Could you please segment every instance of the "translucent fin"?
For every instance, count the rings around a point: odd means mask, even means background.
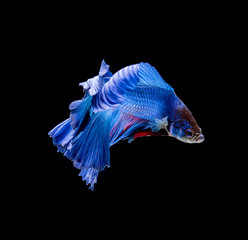
[[[112,127],[110,133],[110,145],[112,145],[116,143],[122,139],[126,139],[127,138],[131,135],[138,130],[140,130],[140,131],[145,129],[148,128],[149,123],[147,120],[131,115],[131,114],[120,111],[117,115],[114,120],[115,123]]]
[[[154,133],[155,132],[156,132],[160,130],[161,129],[167,129],[168,123],[168,117],[165,117],[161,119],[155,119],[151,121],[150,122],[150,127]]]
[[[91,120],[83,131],[80,132],[72,141],[70,145],[64,155],[73,161],[74,166],[79,169],[84,169],[81,174],[84,180],[88,180],[92,187],[96,181],[98,171],[102,171],[106,166],[110,166],[109,141],[109,137],[110,125],[112,120],[110,112],[100,112],[92,116]]]
[[[81,131],[83,131],[86,126],[89,119],[89,110],[91,105],[91,101],[92,97],[88,94],[86,97],[81,100],[78,100],[71,103],[69,107],[71,111],[70,116],[71,117],[67,119],[52,129],[48,134],[49,135],[53,138],[53,142],[55,146],[57,146],[59,151],[63,153],[65,152],[70,145],[73,138],[78,135]]]
[[[138,86],[149,86],[163,88],[170,91],[174,91],[172,87],[164,81],[162,77],[160,75],[157,70],[148,63],[142,63],[144,62],[140,63],[139,72],[139,81]]]
[[[92,108],[95,113],[102,110],[107,110],[113,107],[115,107],[119,105],[123,100],[124,99],[123,95],[128,91],[135,88],[139,80],[138,76],[139,64],[135,64],[135,65],[128,66],[122,69],[113,75],[109,81],[105,84],[104,85],[97,95],[94,96],[93,101]]]
[[[103,60],[101,64],[100,70],[99,71],[99,75],[89,79],[85,82],[80,83],[79,86],[81,86],[92,96],[93,96],[99,92],[102,87],[104,83],[108,81],[112,75],[112,74],[109,70],[109,65],[106,64],[104,60]]]
[[[85,169],[83,168],[79,174],[79,176],[82,176],[82,180],[87,182],[86,183],[87,185],[90,184],[92,185],[88,188],[93,191],[94,189],[94,185],[97,181],[97,177],[98,177],[99,170],[93,168]]]
[[[112,74],[109,70],[109,68],[110,66],[103,60],[101,64],[101,66],[99,72],[99,76],[103,77],[105,81],[107,81],[111,78],[109,77],[112,77]]]
[[[73,130],[71,127],[70,123],[70,119],[66,119],[66,120],[59,124],[51,130],[48,134],[49,135],[53,138],[53,144],[58,147],[58,151],[62,152],[63,153],[65,152],[67,147],[70,143],[73,136]]]
[[[73,135],[75,136],[81,132],[82,131],[83,131],[86,126],[90,116],[89,115],[89,111],[91,106],[92,96],[91,97],[88,93],[82,100],[78,100],[71,103],[69,106],[70,111],[71,111],[70,115],[71,123],[70,121],[71,126],[74,131]]]

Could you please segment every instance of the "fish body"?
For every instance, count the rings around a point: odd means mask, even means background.
[[[147,63],[143,63],[131,65],[122,69],[113,75],[109,70],[109,66],[103,61],[98,75],[78,85],[83,87],[86,93],[82,100],[78,100],[71,103],[69,107],[71,112],[69,118],[52,129],[49,134],[53,139],[54,146],[68,158],[72,160],[75,167],[81,170],[79,175],[90,185],[90,189],[93,190],[99,171],[102,171],[106,166],[110,167],[110,154],[109,150],[110,146],[123,139],[127,139],[130,142],[139,137],[157,135],[160,129],[165,129],[169,136],[172,136],[183,142],[192,143],[201,143],[204,139],[201,130],[190,111],[175,93],[173,88],[163,80],[154,67]]]
[[[165,89],[157,87],[138,87],[133,90],[129,92],[125,95],[125,100],[122,104],[120,108],[122,111],[126,111],[131,113],[135,115],[149,120],[160,119],[167,117],[173,113],[173,108],[177,103],[178,99],[174,93]]]

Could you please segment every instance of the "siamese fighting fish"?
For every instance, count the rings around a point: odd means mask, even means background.
[[[139,137],[159,135],[166,134],[186,143],[200,143],[204,141],[204,137],[201,129],[198,125],[191,112],[179,98],[175,93],[174,89],[167,83],[163,79],[154,67],[147,63],[141,63],[128,66],[123,68],[114,74],[110,72],[109,67],[103,59],[98,75],[79,84],[84,90],[84,95],[82,99],[73,102],[69,105],[70,113],[69,118],[56,126],[48,133],[52,138],[54,144],[63,155],[72,160],[75,167],[81,170],[79,174],[87,185],[90,184],[89,189],[93,190],[99,173],[106,167],[110,167],[110,146],[121,140],[126,139],[130,142]]]

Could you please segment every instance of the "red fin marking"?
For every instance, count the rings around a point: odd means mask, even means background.
[[[123,130],[117,135],[120,136],[131,127],[139,122],[144,121],[148,121],[143,119],[142,119],[138,117],[132,115],[128,113],[125,113],[118,119],[112,128],[110,132],[110,139],[113,136],[118,129],[118,128]],[[123,123],[124,123],[122,127],[121,124]]]
[[[139,132],[135,133],[133,137],[133,141],[134,140],[137,138],[147,136],[159,136],[160,134],[153,133],[152,131],[148,130],[147,131]]]
[[[130,122],[126,124],[123,129],[123,133],[125,131],[133,125],[133,122]]]

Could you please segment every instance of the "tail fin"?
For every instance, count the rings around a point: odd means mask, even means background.
[[[103,170],[106,166],[110,166],[109,141],[110,124],[112,120],[111,115],[107,112],[100,112],[91,116],[89,115],[92,97],[88,95],[82,100],[76,101],[70,104],[71,113],[69,118],[64,121],[51,130],[49,134],[53,139],[54,145],[58,147],[58,151],[62,152],[66,157],[73,161],[74,166],[79,169],[81,169],[80,175],[86,183],[91,185],[89,189],[94,190],[94,185],[97,181],[98,172]]]
[[[89,79],[85,82],[80,84],[87,92],[86,96],[81,100],[74,101],[70,104],[69,108],[71,112],[70,117],[55,127],[48,133],[53,139],[54,145],[58,147],[58,151],[62,152],[66,156],[74,162],[74,166],[82,170],[79,175],[81,175],[86,182],[91,184],[90,190],[91,188],[93,191],[94,184],[96,182],[99,171],[103,170],[106,165],[109,166],[109,129],[110,120],[106,121],[106,113],[101,113],[94,115],[91,110],[92,100],[92,96],[98,93],[102,86],[111,78],[112,74],[109,70],[109,66],[103,60],[99,71],[99,75],[93,78]],[[101,130],[98,130],[100,126]]]
[[[86,181],[86,183],[91,185],[90,188],[93,191],[94,185],[97,181],[97,177],[100,170],[101,172],[106,166],[110,166],[109,139],[109,135],[112,118],[109,112],[100,112],[93,115],[90,121],[84,130],[79,133],[71,142],[70,146],[64,154],[68,158],[72,160],[75,167],[82,170],[79,175]]]
[[[81,86],[89,93],[82,100],[78,100],[71,103],[69,107],[71,111],[70,118],[66,120],[59,124],[51,130],[48,134],[53,137],[53,141],[54,145],[58,147],[59,151],[64,152],[72,139],[82,131],[85,126],[89,116],[89,111],[91,104],[92,96],[96,94],[101,88],[103,84],[109,80],[112,74],[109,70],[109,65],[106,64],[104,60],[103,60],[99,71],[99,75],[93,78],[89,79],[85,82],[78,84]]]
[[[69,106],[72,110],[71,119],[68,119],[53,129],[49,133],[54,139],[54,143],[63,154],[72,161],[75,167],[81,170],[79,174],[86,183],[90,185],[89,189],[93,190],[99,173],[101,171],[107,166],[110,167],[110,152],[109,150],[110,146],[122,139],[127,138],[132,134],[138,130],[147,128],[147,121],[123,112],[118,109],[111,109],[107,111],[101,111],[91,116],[87,119],[87,114],[89,111],[88,107],[92,97],[88,95],[83,101],[84,102],[76,101]]]
[[[73,131],[70,124],[70,119],[71,118],[67,119],[55,127],[48,133],[53,139],[53,144],[58,147],[58,151],[62,152],[63,153],[66,151],[67,147],[70,143],[71,139],[72,139]]]
[[[48,134],[51,138],[52,136],[54,145],[58,147],[58,151],[62,152],[63,153],[69,148],[73,138],[79,134],[79,132],[83,130],[87,124],[87,123],[89,116],[89,111],[91,104],[92,97],[88,95],[86,97],[81,100],[75,101],[71,103],[69,107],[71,111],[70,118],[67,119],[52,129]]]
[[[93,191],[94,189],[94,185],[97,181],[97,177],[98,177],[99,170],[92,168],[88,168],[90,169],[82,169],[80,173],[79,172],[79,176],[82,176],[82,179],[85,180],[87,185],[90,183],[92,185],[88,188]]]

